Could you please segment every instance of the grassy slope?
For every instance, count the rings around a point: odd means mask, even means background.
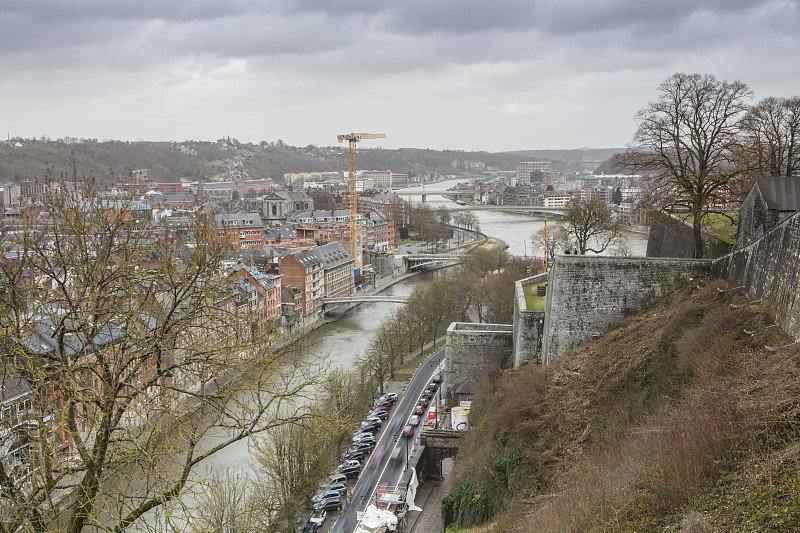
[[[448,495],[442,501],[446,520],[464,526],[492,521],[492,531],[697,531],[800,531],[800,346],[768,353],[763,345],[779,346],[790,341],[773,327],[753,337],[742,334],[742,328],[755,329],[772,323],[765,309],[756,306],[730,307],[747,301],[741,291],[717,293],[718,282],[711,282],[700,291],[695,283],[568,354],[546,369],[531,365],[520,370],[489,376],[482,384],[471,415],[478,426],[459,455]]]

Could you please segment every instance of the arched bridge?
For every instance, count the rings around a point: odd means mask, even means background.
[[[442,479],[442,460],[446,458],[451,458],[455,456],[464,439],[466,432],[462,431],[435,429],[426,429],[421,432],[420,443],[422,450],[418,464],[418,469],[420,477],[423,481],[429,479]]]

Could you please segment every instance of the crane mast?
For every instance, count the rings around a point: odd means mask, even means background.
[[[348,181],[349,203],[349,225],[350,253],[354,260],[354,273],[356,276],[360,275],[361,265],[361,255],[357,243],[358,233],[357,214],[358,208],[356,186],[356,143],[364,139],[386,138],[386,134],[360,133],[350,133],[346,134],[337,135],[337,138],[340,143],[346,140],[349,144],[349,158]]]

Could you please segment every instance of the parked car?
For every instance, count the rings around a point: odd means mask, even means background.
[[[382,420],[384,420],[388,419],[389,415],[389,414],[388,410],[384,409],[374,411],[375,416],[376,416]]]
[[[364,424],[378,424],[379,426],[382,424],[382,420],[380,418],[373,416],[369,416],[361,423]]]
[[[389,409],[393,406],[393,402],[387,400],[383,400],[383,401],[378,402],[373,406],[373,410],[382,408]]]
[[[366,436],[364,436],[356,438],[354,437],[352,441],[353,444],[360,443],[364,443],[364,442],[368,443],[372,446],[375,446],[376,442],[375,436],[367,432]]]
[[[335,483],[345,483],[347,479],[344,475],[337,472],[332,472],[328,477],[326,481],[326,482],[330,484]]]
[[[351,466],[341,465],[337,468],[337,472],[343,474],[346,478],[351,479],[357,478],[361,470],[357,467]]]
[[[375,437],[373,433],[369,432],[359,432],[361,433],[357,433],[352,437],[352,441],[355,442],[363,440],[375,440]]]
[[[414,409],[413,412],[414,415],[422,415],[424,411],[424,407],[422,405],[418,404],[417,404]]]
[[[312,523],[319,527],[325,520],[327,515],[327,511],[323,508],[318,508],[313,510],[311,517],[309,519],[309,523]]]
[[[352,451],[348,450],[345,454],[341,455],[343,460],[356,460],[363,463],[363,460],[366,455],[367,451],[360,450],[358,451]]]
[[[319,527],[317,523],[309,521],[305,524],[301,530],[301,533],[317,533]]]
[[[368,453],[372,450],[373,444],[368,442],[362,442],[358,443],[355,443],[349,448],[347,453],[352,452],[359,452],[359,451],[363,452]]]
[[[409,420],[408,424],[414,426],[418,425],[421,419],[420,415],[412,415]]]
[[[326,489],[326,490],[319,492],[313,496],[311,500],[312,504],[312,507],[316,507],[320,503],[330,499],[339,499],[342,497],[338,491]]]
[[[334,499],[326,500],[315,506],[315,510],[322,509],[326,511],[341,511],[343,507],[343,503],[340,497],[339,499],[335,500]]]
[[[394,404],[397,400],[399,396],[395,393],[386,393],[380,398],[384,400],[384,401],[388,401]]]
[[[414,426],[410,424],[406,425],[401,434],[404,437],[412,437],[414,433]]]
[[[381,426],[375,425],[362,425],[360,428],[359,433],[368,433],[373,435],[379,431],[380,427]]]
[[[353,466],[359,468],[361,468],[361,462],[357,460],[353,459],[346,459],[341,462],[342,465],[349,466]]]
[[[346,483],[334,483],[327,486],[328,490],[336,490],[342,496],[346,495],[348,490],[347,487]]]

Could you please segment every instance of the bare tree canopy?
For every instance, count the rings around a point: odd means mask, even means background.
[[[558,242],[569,243],[575,243],[579,253],[584,256],[587,252],[600,253],[604,251],[611,245],[619,240],[623,228],[622,224],[613,217],[613,213],[604,202],[597,200],[591,200],[587,202],[579,202],[570,207],[564,215],[559,230],[563,232]]]
[[[744,153],[748,160],[749,166],[757,171],[756,177],[777,176],[791,176],[800,173],[800,95],[790,98],[769,97],[760,101],[748,111],[744,121]]]
[[[633,139],[635,145],[615,159],[624,167],[643,175],[654,207],[668,212],[677,211],[686,213],[692,217],[695,257],[701,257],[703,249],[701,223],[704,215],[715,210],[715,205],[727,200],[728,188],[745,172],[736,156],[741,152],[740,145],[744,114],[748,110],[746,101],[753,95],[748,85],[739,81],[721,81],[712,75],[675,73],[660,85],[658,98],[637,113],[638,128]]]
[[[237,442],[306,416],[302,404],[318,378],[302,353],[278,346],[276,333],[261,319],[259,309],[236,289],[243,279],[230,269],[230,256],[201,222],[195,231],[179,235],[159,233],[134,221],[135,204],[119,201],[109,202],[91,194],[81,197],[66,194],[49,198],[50,214],[3,233],[6,254],[0,257],[0,374],[6,416],[1,418],[3,459],[0,463],[1,531],[67,531],[77,533],[87,528],[121,532],[148,513],[179,497],[198,479],[191,473],[198,463]]]

